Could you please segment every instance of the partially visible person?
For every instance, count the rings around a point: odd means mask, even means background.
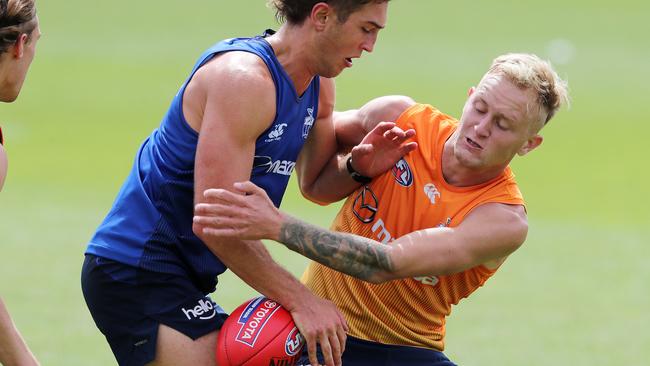
[[[274,261],[260,241],[216,240],[205,235],[192,221],[194,204],[204,201],[204,189],[230,187],[236,181],[251,179],[267,191],[275,205],[280,205],[290,176],[295,168],[301,189],[317,202],[343,198],[359,185],[346,173],[344,161],[337,156],[337,143],[333,124],[334,84],[332,80],[364,53],[372,51],[379,33],[387,24],[388,0],[273,0],[278,16],[285,20],[276,33],[270,29],[260,36],[228,39],[215,44],[201,55],[177,93],[161,123],[143,143],[136,155],[132,169],[107,215],[89,242],[85,255],[81,278],[84,297],[97,327],[105,336],[119,365],[215,365],[214,347],[225,313],[208,295],[216,289],[219,275],[229,269],[255,290],[277,301],[290,311],[306,342],[314,364],[316,346],[321,345],[327,366],[339,365],[347,330],[345,319],[331,301],[315,296],[292,275]],[[378,139],[395,134],[397,152],[408,133],[384,124],[375,129]],[[377,155],[358,150],[352,151],[358,164]],[[363,175],[373,176],[379,169],[361,169]]]
[[[263,190],[249,182],[235,184],[236,193],[222,189],[207,190],[203,193],[212,203],[197,204],[195,221],[203,226],[204,234],[217,238],[272,239],[281,242],[291,249],[314,260],[304,274],[303,280],[314,293],[334,302],[345,315],[350,331],[342,361],[347,366],[393,365],[416,366],[448,366],[454,364],[444,355],[446,319],[455,305],[479,288],[494,274],[510,254],[522,245],[527,235],[528,225],[525,204],[509,166],[515,155],[525,155],[543,143],[540,131],[568,99],[567,87],[548,63],[531,54],[509,54],[497,57],[476,88],[471,87],[459,121],[429,105],[417,104],[405,97],[386,97],[371,101],[361,109],[343,115],[339,122],[358,127],[345,126],[344,134],[336,133],[353,144],[379,120],[397,120],[397,127],[415,130],[418,149],[401,159],[393,168],[355,191],[343,205],[330,231],[308,224],[281,212],[270,203]]]
[[[40,37],[39,23],[36,11],[34,0],[0,0],[0,102],[11,102],[15,101],[21,89],[29,67],[34,57],[36,44]],[[20,365],[38,365],[37,360],[29,349],[12,320],[2,299],[0,297],[0,364],[7,366]],[[1,127],[0,128],[0,192],[3,187],[7,172],[8,164]],[[0,258],[6,259],[3,255]]]

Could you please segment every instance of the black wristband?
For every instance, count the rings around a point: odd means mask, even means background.
[[[358,173],[352,166],[352,157],[350,156],[347,160],[346,164],[348,172],[349,173],[351,178],[355,181],[363,184],[367,184],[371,182],[372,178],[364,176]]]

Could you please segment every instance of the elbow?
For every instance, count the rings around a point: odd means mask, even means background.
[[[193,233],[204,243],[207,245],[209,241],[210,237],[204,233],[203,228],[204,230],[204,226],[196,223],[193,223],[192,228]]]
[[[337,202],[340,198],[338,199],[328,196],[322,192],[319,191],[314,184],[309,185],[302,183],[304,182],[299,182],[299,188],[301,192],[302,196],[311,202],[321,206],[326,206],[332,203]]]
[[[397,278],[390,272],[383,271],[374,274],[363,280],[367,282],[376,285],[385,283],[392,280]]]
[[[509,225],[512,231],[511,236],[513,244],[513,251],[519,248],[525,241],[527,237],[528,232],[528,228],[529,228],[527,219],[525,215],[520,215],[513,219],[512,225]]]

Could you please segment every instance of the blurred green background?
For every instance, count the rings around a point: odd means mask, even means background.
[[[546,139],[540,150],[512,163],[527,201],[531,227],[527,242],[486,286],[456,307],[448,322],[447,355],[461,365],[647,365],[650,361],[650,265],[647,137],[650,133],[650,77],[647,21],[650,5],[640,1],[473,1],[393,0],[390,5],[389,26],[381,34],[374,53],[359,60],[337,79],[337,109],[352,108],[383,94],[406,94],[458,117],[469,86],[475,84],[497,54],[513,51],[532,52],[553,61],[560,74],[570,82],[573,108],[561,111],[543,132]],[[101,334],[96,330],[83,301],[78,278],[86,242],[106,213],[131,165],[137,147],[158,123],[198,55],[211,44],[226,37],[256,35],[265,28],[278,26],[264,1],[185,0],[45,1],[37,2],[43,36],[23,91],[16,104],[0,104],[0,118],[10,159],[9,179],[0,197],[0,293],[30,346],[44,365],[111,365],[115,362]],[[282,207],[317,224],[328,225],[338,206],[322,208],[305,202],[292,184]],[[214,297],[229,311],[255,293],[230,274],[224,276]],[[299,276],[307,261],[270,242],[274,257]]]

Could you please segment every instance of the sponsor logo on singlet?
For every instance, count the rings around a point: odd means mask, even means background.
[[[271,156],[254,156],[254,160],[253,164],[252,175],[253,176],[271,173],[281,175],[290,176],[295,168],[295,161],[277,160],[274,161]]]
[[[434,184],[430,183],[429,183],[424,186],[424,192],[428,198],[431,202],[431,204],[435,204],[437,198],[441,197],[441,194]]]
[[[413,175],[410,168],[408,164],[404,158],[401,158],[395,165],[392,169],[392,173],[395,178],[396,182],[402,186],[407,187],[411,186],[413,182]]]
[[[264,141],[266,142],[279,141],[284,132],[284,128],[287,127],[287,123],[282,123],[275,125],[272,131],[268,134],[268,138]]]
[[[259,297],[248,304],[238,319],[238,324],[242,325],[236,337],[236,341],[247,345],[251,347],[254,347],[258,337],[264,327],[274,314],[280,307],[280,305],[274,301],[267,299],[263,297]]]
[[[360,220],[363,224],[371,223],[374,219],[378,209],[378,200],[376,196],[372,190],[368,186],[364,186],[357,195],[353,203],[352,208],[353,213],[359,221]]]
[[[308,115],[304,118],[304,122],[302,132],[302,136],[305,140],[308,136],[310,131],[313,126],[314,122],[314,115],[313,117],[314,108],[312,107],[307,109],[307,111]]]

